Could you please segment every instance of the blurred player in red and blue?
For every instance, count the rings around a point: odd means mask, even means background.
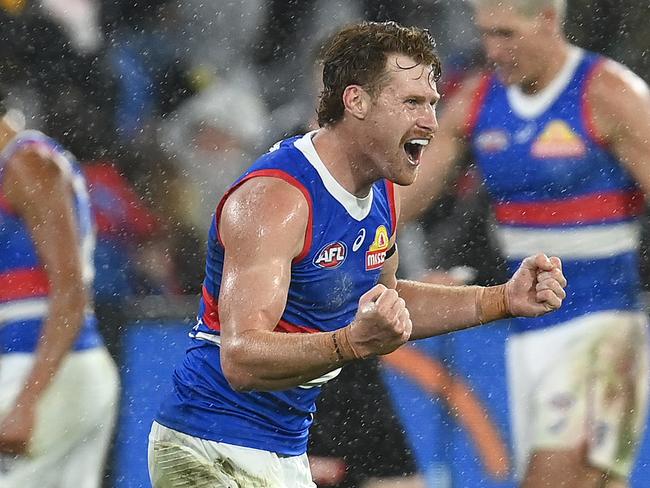
[[[84,180],[73,157],[56,142],[40,132],[21,130],[14,110],[0,112],[0,262],[0,485],[4,488],[57,487],[101,487],[104,463],[114,425],[118,396],[118,374],[98,332],[91,301],[94,272],[93,255],[95,237],[88,196]]]
[[[447,174],[466,149],[471,150],[493,204],[497,239],[513,273],[521,257],[540,250],[561,257],[569,284],[567,300],[559,312],[534,319],[515,319],[507,348],[513,434],[519,475],[524,477],[523,486],[626,487],[645,422],[648,393],[648,341],[646,319],[641,310],[639,266],[640,229],[637,217],[644,208],[643,194],[650,192],[650,93],[646,84],[622,65],[569,44],[561,30],[566,8],[565,0],[476,0],[476,22],[488,59],[495,71],[470,79],[448,103],[436,139],[436,153],[430,153],[414,186],[408,189],[402,209],[407,220],[420,213],[442,189]]]
[[[209,486],[214,487],[256,486],[314,488],[305,452],[320,385],[337,375],[341,367],[351,361],[392,352],[409,340],[445,333],[512,315],[536,316],[561,307],[565,283],[559,259],[541,254],[527,258],[510,282],[494,287],[448,287],[396,280],[398,259],[394,236],[399,212],[395,196],[396,185],[412,184],[424,150],[438,128],[435,113],[439,64],[430,35],[421,29],[402,27],[394,23],[362,23],[341,30],[326,45],[323,58],[324,88],[319,105],[319,130],[278,143],[237,180],[218,205],[209,236],[206,272],[199,315],[184,362],[173,373],[174,390],[164,401],[152,427],[149,443],[149,466],[153,487]]]

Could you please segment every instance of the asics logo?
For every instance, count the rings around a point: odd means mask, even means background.
[[[362,245],[365,239],[366,233],[366,232],[365,228],[362,228],[354,242],[352,248],[353,252],[355,252],[359,250],[359,249]]]

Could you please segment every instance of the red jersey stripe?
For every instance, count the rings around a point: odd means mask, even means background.
[[[43,269],[17,269],[0,273],[0,301],[6,301],[30,298],[33,297],[46,296],[49,291],[49,281],[47,275]]]
[[[483,107],[484,100],[489,87],[491,78],[489,74],[486,73],[482,74],[476,91],[473,96],[465,124],[465,135],[470,138],[478,121],[479,115]]]
[[[508,202],[495,204],[495,215],[498,222],[502,224],[525,225],[547,225],[599,223],[636,216],[642,213],[644,209],[644,198],[641,192],[611,192],[594,194],[565,200],[553,200],[537,202]]]
[[[595,142],[602,147],[607,147],[607,142],[603,136],[599,134],[594,123],[593,110],[588,96],[589,85],[595,77],[605,62],[605,59],[601,59],[592,66],[586,78],[581,95],[581,116],[586,132],[593,140]]]
[[[217,219],[217,229],[223,206],[228,197],[240,186],[245,182],[255,177],[273,177],[281,179],[285,181],[296,188],[301,191],[308,203],[309,209],[309,213],[307,225],[305,233],[304,244],[302,249],[298,256],[293,259],[294,263],[302,260],[308,255],[312,244],[313,233],[312,229],[313,225],[313,202],[310,193],[301,182],[289,174],[281,170],[275,169],[264,169],[252,172],[242,179],[235,185],[228,190],[222,198],[216,209],[214,218]],[[223,247],[223,243],[220,234],[218,233],[218,241]]]
[[[220,323],[218,313],[218,305],[215,299],[210,295],[204,286],[202,290],[202,295],[205,305],[205,311],[202,319],[205,325],[211,329],[216,331],[220,331]],[[296,333],[312,333],[319,332],[318,330],[308,327],[292,324],[283,320],[280,320],[274,330],[275,332]]]
[[[397,217],[395,197],[395,192],[394,183],[388,180],[385,180],[387,194],[390,207],[391,223],[392,227],[391,232],[391,237],[395,234],[397,227]]]

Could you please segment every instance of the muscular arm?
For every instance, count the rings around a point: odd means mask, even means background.
[[[466,136],[471,108],[477,94],[480,78],[470,78],[457,93],[445,102],[444,108],[440,120],[440,126],[433,139],[423,154],[423,160],[420,166],[418,175],[413,185],[401,188],[402,214],[401,218],[402,222],[409,222],[419,217],[438,198],[449,181],[456,164],[463,153],[467,148]]]
[[[477,308],[478,293],[486,288],[477,286],[452,286],[438,285],[407,280],[397,280],[396,275],[399,259],[398,250],[384,263],[380,282],[389,288],[396,289],[400,297],[405,300],[412,324],[412,330],[410,341],[433,336],[474,326],[482,323]],[[505,308],[500,316],[490,316],[490,320],[507,317],[509,312]]]
[[[273,390],[293,387],[320,376],[342,365],[334,350],[331,333],[289,333],[273,332],[285,308],[291,275],[291,263],[303,247],[309,214],[308,204],[300,191],[282,180],[270,178],[256,178],[245,183],[230,196],[224,206],[220,221],[220,233],[225,249],[225,257],[219,303],[219,313],[222,324],[221,360],[224,373],[232,387],[239,390]]]
[[[406,303],[412,324],[411,340],[429,337],[463,329],[511,316],[538,316],[558,308],[566,295],[563,289],[566,285],[566,281],[562,274],[560,261],[556,258],[549,259],[542,254],[526,258],[519,269],[508,283],[492,287],[470,286],[447,286],[396,279],[399,257],[396,251],[384,264],[381,281],[386,287],[396,289],[399,295]],[[400,201],[397,197],[397,213],[400,214]]]
[[[3,183],[3,190],[11,205],[25,221],[32,237],[40,260],[47,274],[49,283],[49,309],[42,328],[32,368],[16,404],[33,406],[51,382],[61,363],[73,344],[81,328],[87,299],[87,294],[82,281],[81,260],[73,199],[72,183],[57,164],[37,152],[22,151],[8,163]]]
[[[420,339],[470,327],[480,324],[476,306],[477,294],[481,287],[475,286],[453,286],[437,285],[406,280],[397,280],[395,274],[398,264],[398,251],[385,262],[382,274],[382,283],[389,288],[396,289],[400,297],[404,299],[409,312],[412,323],[412,332],[409,340]],[[507,315],[505,309],[503,316],[495,318],[502,318]]]
[[[645,194],[646,198],[650,197],[650,92],[645,82],[626,68],[612,61],[606,61],[599,67],[588,88],[587,94],[592,126],[597,134],[610,148],[614,154],[633,176]]]

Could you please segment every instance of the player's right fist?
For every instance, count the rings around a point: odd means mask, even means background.
[[[355,319],[349,326],[348,337],[351,345],[357,356],[365,358],[370,356],[388,354],[407,342],[411,335],[412,327],[409,312],[404,301],[394,289],[388,289],[384,285],[378,284],[367,292],[360,298],[358,310]]]

